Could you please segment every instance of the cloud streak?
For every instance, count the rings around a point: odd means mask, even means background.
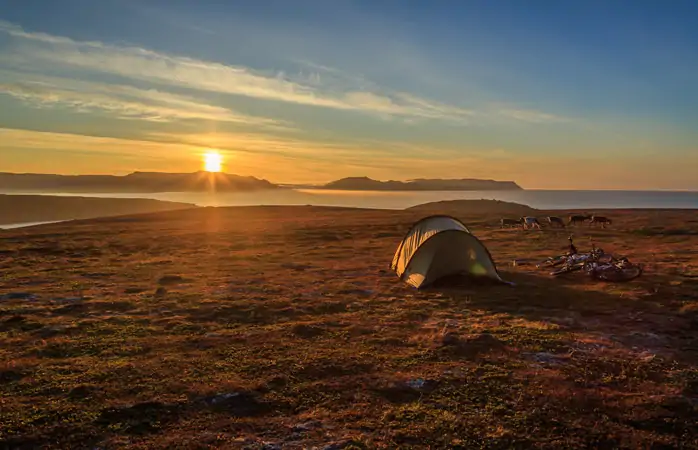
[[[522,122],[533,123],[556,123],[569,121],[569,119],[561,116],[533,110],[518,109],[512,108],[505,108],[497,111],[497,114],[501,116],[511,118]]]
[[[122,119],[134,119],[158,122],[171,122],[179,120],[202,120],[268,127],[283,127],[287,125],[275,120],[240,114],[224,107],[203,103],[194,98],[151,89],[147,90],[127,86],[85,82],[50,77],[50,81],[33,81],[0,83],[0,94],[6,94],[40,108],[68,108],[82,113],[105,112]]]
[[[119,46],[93,41],[78,41],[65,37],[27,31],[16,25],[0,21],[0,31],[11,37],[14,42],[13,52],[4,58],[18,69],[37,71],[56,67],[122,77],[136,81],[143,81],[161,85],[287,103],[371,114],[381,117],[396,117],[410,120],[421,119],[468,123],[483,113],[430,100],[408,93],[388,91],[367,83],[358,83],[356,77],[342,76],[345,85],[324,85],[320,76],[310,78],[288,77],[282,72],[263,72],[244,67],[161,53],[139,47]],[[502,111],[502,117],[534,123],[558,120],[557,116],[531,111],[524,113],[513,110]],[[333,70],[324,67],[325,72]]]

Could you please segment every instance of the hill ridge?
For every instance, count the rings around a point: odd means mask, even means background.
[[[420,178],[403,181],[392,180],[384,181],[377,180],[364,176],[359,176],[355,177],[346,177],[326,184],[320,187],[324,189],[349,190],[376,190],[393,191],[462,190],[523,190],[515,181],[500,181],[489,179],[461,178],[445,179]]]
[[[242,176],[233,174],[200,172],[191,173],[143,172],[134,172],[127,175],[70,175],[0,172],[0,189],[32,192],[53,191],[82,193],[87,192],[120,192],[124,193],[145,192],[203,192],[211,190],[227,192],[265,190],[281,188],[267,180],[249,176]]]

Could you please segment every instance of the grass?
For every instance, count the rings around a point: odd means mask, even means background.
[[[698,235],[698,227],[694,228],[685,228],[667,229],[663,227],[659,227],[647,228],[643,227],[636,230],[631,231],[635,234],[642,236],[689,236]]]
[[[497,216],[469,205],[468,214],[458,214],[490,248],[505,278],[516,282],[516,287],[448,285],[419,292],[400,282],[387,268],[403,233],[422,215],[417,211],[377,211],[299,207],[204,209],[148,216],[148,220],[83,221],[0,233],[0,293],[32,293],[37,298],[0,299],[0,448],[278,448],[698,448],[698,334],[698,283],[681,275],[698,262],[698,235],[637,234],[642,227],[680,228],[692,212],[613,211],[614,225],[605,230],[579,227],[573,231],[582,250],[591,236],[599,246],[648,265],[645,276],[629,284],[594,283],[580,275],[554,280],[530,264],[564,250],[568,231],[500,230]],[[511,266],[513,259],[531,261],[528,265]]]

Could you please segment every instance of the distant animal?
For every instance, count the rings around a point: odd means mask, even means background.
[[[552,226],[563,228],[565,228],[566,227],[564,222],[560,217],[552,216],[548,216],[547,219],[548,223]]]
[[[519,220],[504,218],[500,219],[500,224],[501,228],[510,227],[514,226],[515,227],[521,226],[522,222]]]
[[[569,220],[568,225],[575,225],[579,223],[583,223],[593,218],[589,215],[573,215],[569,217]]]
[[[606,217],[602,216],[592,216],[590,223],[590,225],[600,224],[603,229],[607,226],[605,225],[610,225],[612,224],[612,220]]]
[[[522,224],[524,229],[535,228],[541,229],[541,226],[537,218],[533,217],[527,217],[529,216],[525,217],[520,217],[520,221]]]

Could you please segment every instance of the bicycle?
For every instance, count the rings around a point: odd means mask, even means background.
[[[587,260],[601,260],[606,254],[603,250],[592,245],[592,249],[590,252],[581,254],[574,252],[569,252],[565,254],[554,257],[550,257],[535,266],[539,269],[541,266],[556,267],[564,264],[564,267],[552,273],[555,275],[580,269]]]
[[[578,254],[570,236],[570,247],[576,251],[555,257],[548,258],[537,265],[538,269],[542,266],[555,267],[562,265],[562,267],[549,273],[553,276],[557,276],[572,272],[583,271],[596,280],[612,282],[630,281],[640,276],[643,272],[643,266],[632,263],[625,257],[618,259],[612,255],[605,253],[602,248],[598,248],[592,243],[592,250],[586,253]]]
[[[588,275],[597,280],[611,282],[623,282],[630,281],[637,278],[642,275],[644,269],[642,265],[632,263],[626,258],[621,258],[601,265],[597,262],[587,263],[584,268]]]

